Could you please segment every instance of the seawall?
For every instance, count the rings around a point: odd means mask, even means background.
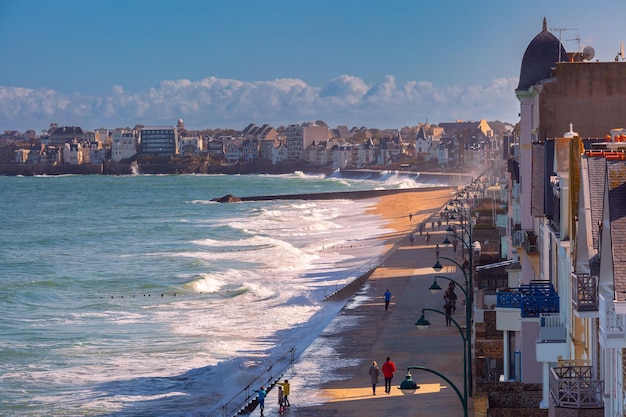
[[[411,192],[428,192],[449,189],[449,186],[442,186],[438,187],[422,187],[380,190],[347,191],[343,192],[309,193],[256,196],[238,197],[242,201],[256,201],[279,200],[321,200],[344,199],[363,199],[374,198],[387,195]]]

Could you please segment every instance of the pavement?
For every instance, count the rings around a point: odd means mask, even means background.
[[[431,372],[420,370],[410,371],[419,388],[413,394],[405,395],[399,388],[409,366],[424,366],[445,376],[464,394],[463,351],[463,338],[456,326],[446,327],[444,314],[426,311],[426,318],[432,323],[427,330],[417,329],[414,324],[420,316],[422,308],[431,308],[443,312],[443,291],[433,295],[429,290],[435,275],[444,275],[464,285],[464,274],[451,261],[441,260],[444,270],[436,273],[432,268],[436,260],[435,243],[440,243],[440,255],[462,262],[461,254],[453,252],[453,248],[441,246],[446,234],[446,224],[432,230],[429,221],[423,235],[428,231],[431,236],[430,245],[426,245],[425,237],[416,233],[415,243],[411,244],[408,235],[400,238],[396,244],[388,253],[382,265],[350,296],[366,300],[342,310],[335,320],[356,320],[358,326],[330,326],[320,337],[335,338],[336,356],[351,360],[346,367],[340,369],[334,380],[323,383],[320,388],[324,403],[307,406],[298,402],[298,391],[293,392],[290,398],[292,405],[286,414],[308,417],[320,417],[339,416],[343,417],[416,416],[425,417],[464,416],[463,403],[453,388],[446,380]],[[374,359],[381,368],[388,355],[397,367],[390,394],[386,394],[382,374],[374,396],[367,372]],[[465,302],[463,292],[457,288],[457,309],[453,317],[463,327],[465,322]],[[476,410],[473,398],[468,398],[468,416],[479,417],[484,415],[483,401],[477,401]],[[387,288],[392,292],[392,298],[388,311],[385,311],[383,294]],[[266,403],[265,415],[274,415],[279,413]],[[438,279],[439,286],[446,288],[449,281]],[[260,415],[258,408],[252,415]]]

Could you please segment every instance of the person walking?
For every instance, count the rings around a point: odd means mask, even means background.
[[[414,245],[415,240],[415,236],[414,233],[411,233],[409,237],[411,245]]]
[[[436,244],[435,251],[436,255],[436,259],[439,260],[440,250],[439,246],[440,245]]]
[[[456,306],[457,296],[455,292],[455,284],[451,281],[447,289],[444,294],[444,301],[449,301],[451,304],[453,313],[457,312],[456,311]]]
[[[446,326],[449,327],[451,326],[452,320],[451,322],[452,310],[452,303],[450,300],[446,300],[444,305],[444,309],[446,314]]]
[[[279,382],[277,384],[282,387],[283,391],[284,401],[284,403],[286,407],[290,407],[289,398],[288,398],[290,394],[290,384],[289,382],[286,378],[283,383]]]
[[[372,385],[373,395],[376,395],[376,387],[377,383],[378,383],[380,370],[379,369],[376,361],[373,361],[372,364],[369,369],[370,380]]]
[[[425,236],[426,240],[426,245],[429,246],[430,239],[430,235],[428,231]]]
[[[391,382],[395,372],[396,372],[396,367],[394,363],[390,359],[390,357],[387,357],[386,362],[382,366],[382,372],[384,377],[385,383],[385,391],[388,395],[391,390]]]
[[[390,291],[387,289],[384,294],[385,307],[385,311],[387,311],[390,303],[391,296],[392,296]]]

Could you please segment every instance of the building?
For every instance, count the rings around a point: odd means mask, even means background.
[[[624,237],[626,230],[626,192],[625,144],[621,142],[621,129],[613,130],[607,139],[606,132],[623,125],[626,112],[626,62],[591,62],[591,53],[567,53],[560,41],[548,30],[545,18],[541,32],[534,37],[524,53],[516,96],[520,102],[520,131],[515,132],[511,149],[507,149],[510,226],[511,253],[520,263],[509,275],[508,288],[498,291],[496,314],[498,330],[503,331],[504,361],[503,379],[542,384],[543,389],[540,407],[549,410],[549,416],[623,416],[625,411],[626,352],[626,265]]]
[[[305,160],[305,150],[315,141],[327,141],[329,132],[327,126],[322,126],[312,123],[307,123],[299,125],[289,125],[286,132],[287,137],[285,142],[288,152],[288,160],[295,161]]]
[[[52,131],[48,139],[48,143],[46,145],[62,147],[67,143],[77,143],[83,140],[85,136],[85,133],[82,128],[74,126],[65,126],[61,127],[55,127]]]
[[[137,140],[135,132],[136,131],[123,129],[115,129],[112,134],[111,155],[111,159],[116,162],[119,162],[123,160],[128,160],[134,157],[137,153]]]
[[[179,142],[180,154],[186,156],[199,155],[203,149],[203,142],[202,138],[195,136],[186,136],[179,138]]]
[[[177,128],[165,126],[154,126],[152,127],[145,127],[141,129],[140,138],[140,154],[144,156],[175,156],[178,152],[178,133]]]

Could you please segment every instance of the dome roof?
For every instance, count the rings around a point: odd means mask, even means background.
[[[561,43],[552,33],[548,31],[545,16],[544,18],[542,31],[534,37],[528,46],[523,56],[519,81],[518,90],[522,89],[524,90],[536,84],[541,80],[551,77],[551,68],[554,67],[556,62],[567,60],[567,54]]]

